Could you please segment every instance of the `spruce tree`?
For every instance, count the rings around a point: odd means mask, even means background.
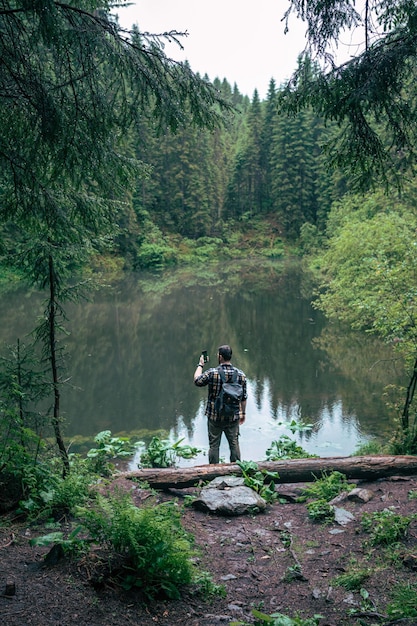
[[[281,94],[281,104],[287,111],[296,112],[310,105],[321,118],[336,123],[339,129],[327,146],[330,163],[347,170],[355,187],[363,190],[378,184],[401,186],[405,174],[413,170],[416,160],[416,97],[415,64],[417,57],[417,5],[409,0],[365,0],[363,12],[359,13],[354,0],[329,0],[324,3],[318,0],[290,0],[291,5],[286,14],[287,21],[293,12],[307,22],[307,44],[302,62]],[[341,33],[349,29],[355,30],[355,39],[360,41],[353,51],[349,60],[338,66],[331,49],[337,47]],[[320,60],[321,70],[313,76],[309,70],[311,56]]]
[[[114,3],[102,0],[100,10],[94,0],[82,0],[67,4],[53,1],[17,3],[11,0],[2,0],[0,14],[0,120],[0,219],[4,226],[12,222],[15,235],[8,258],[19,265],[30,283],[47,291],[46,323],[39,332],[50,368],[54,401],[51,421],[66,472],[68,462],[60,428],[59,403],[62,380],[59,357],[59,317],[64,314],[62,304],[73,295],[69,283],[86,254],[115,234],[117,223],[134,181],[144,170],[143,164],[135,160],[126,142],[130,128],[140,121],[145,109],[159,128],[178,129],[184,121],[184,109],[188,110],[188,118],[197,126],[215,127],[221,121],[221,111],[229,108],[210,83],[193,73],[188,65],[175,62],[166,57],[163,47],[164,36],[142,35],[135,28],[128,34],[110,14]],[[173,32],[164,38],[178,39],[181,34]]]

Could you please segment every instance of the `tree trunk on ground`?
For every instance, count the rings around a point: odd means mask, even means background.
[[[258,468],[263,471],[278,472],[279,478],[274,482],[281,483],[311,482],[316,478],[333,471],[338,471],[346,475],[350,479],[361,479],[374,480],[395,475],[417,475],[417,456],[359,456],[357,457],[343,457],[313,458],[258,462]],[[235,475],[240,476],[242,472],[238,464],[227,464],[209,465],[181,468],[166,468],[162,469],[148,468],[123,473],[117,476],[145,482],[152,488],[160,489],[173,488],[184,488],[194,486],[201,482],[210,481],[219,476]]]

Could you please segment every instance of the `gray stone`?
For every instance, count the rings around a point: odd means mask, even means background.
[[[355,520],[355,518],[353,514],[346,510],[341,508],[335,507],[334,506],[335,522],[343,526]]]
[[[348,496],[348,492],[346,491],[344,491],[342,492],[336,496],[331,500],[329,502],[330,505],[335,506],[339,504],[340,504],[346,500]]]
[[[203,490],[210,489],[225,489],[244,485],[244,477],[228,476],[223,477],[219,476],[214,479],[203,488]]]
[[[248,487],[244,486],[238,486],[229,488],[205,488],[201,490],[200,497],[193,501],[193,505],[196,509],[221,515],[228,516],[234,516],[258,513],[264,511],[266,507],[266,502],[254,491]]]
[[[280,485],[278,489],[278,494],[280,499],[284,500],[291,503],[296,503],[303,494],[303,488],[299,487],[299,488],[293,486],[289,487]]]
[[[348,499],[353,501],[366,503],[374,497],[374,493],[371,491],[367,489],[359,488],[354,488],[348,495]]]

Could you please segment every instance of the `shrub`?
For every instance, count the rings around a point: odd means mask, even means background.
[[[304,501],[310,498],[315,498],[328,502],[344,491],[348,491],[354,488],[355,485],[348,483],[346,476],[338,471],[334,471],[329,474],[324,474],[322,478],[316,480],[311,484],[304,488],[301,496],[300,501]]]
[[[383,511],[379,511],[372,513],[364,513],[362,517],[361,524],[364,531],[370,534],[370,545],[391,545],[405,538],[407,534],[409,525],[413,519],[416,519],[417,515],[404,516],[397,514],[391,509],[384,509]]]
[[[334,509],[325,499],[319,499],[311,501],[307,504],[307,508],[309,517],[315,521],[328,522],[332,522],[335,516]]]
[[[162,468],[173,467],[176,465],[178,458],[182,458],[189,459],[193,458],[199,454],[200,450],[188,445],[181,446],[183,438],[176,442],[172,442],[169,440],[162,440],[158,437],[153,437],[145,451],[140,455],[140,467],[147,467]]]
[[[136,260],[136,267],[145,269],[148,268],[160,268],[176,264],[178,260],[176,250],[164,242],[160,243],[144,242],[140,247]]]
[[[97,444],[97,448],[93,448],[88,451],[87,456],[91,472],[104,476],[110,476],[114,467],[110,462],[112,459],[132,456],[136,446],[130,442],[129,438],[116,437],[112,437],[111,431],[107,430],[97,434],[93,441]]]
[[[180,513],[175,504],[171,503],[138,509],[134,504],[128,494],[117,494],[107,498],[98,496],[93,507],[80,510],[81,519],[94,542],[106,545],[118,555],[123,561],[120,577],[125,588],[140,588],[149,599],[162,593],[170,598],[179,598],[181,587],[192,582],[194,574],[192,537],[183,530],[180,521]]]
[[[278,498],[278,494],[275,488],[275,482],[279,477],[278,473],[264,470],[259,470],[258,464],[252,461],[237,461],[236,463],[241,469],[244,480],[244,484],[256,492],[267,502],[271,503]]]
[[[308,458],[317,457],[314,455],[310,454],[300,446],[296,442],[286,435],[281,435],[279,439],[272,442],[270,447],[266,451],[266,456],[268,461],[276,461],[285,459]]]

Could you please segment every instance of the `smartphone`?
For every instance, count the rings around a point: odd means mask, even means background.
[[[208,350],[203,350],[202,353],[203,358],[204,362],[205,363],[209,361],[209,357],[207,351]]]

